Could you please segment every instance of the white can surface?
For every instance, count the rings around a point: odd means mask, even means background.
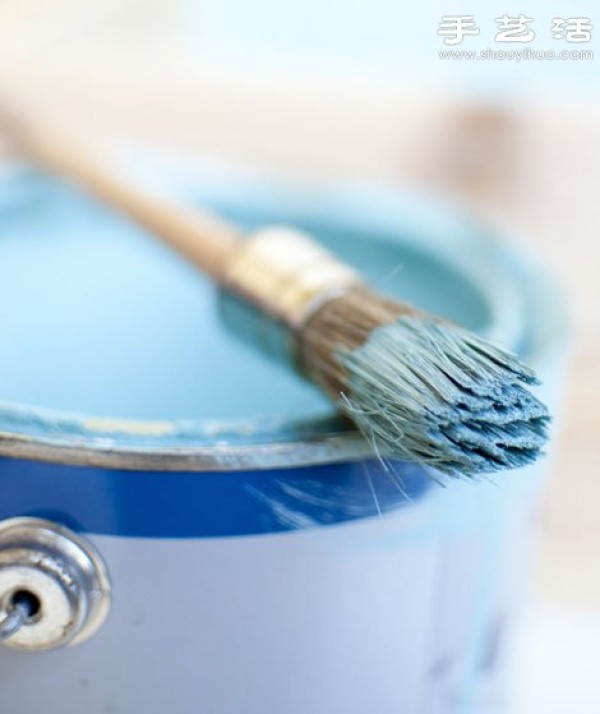
[[[212,287],[178,258],[74,191],[14,169],[0,180],[0,303],[11,306],[0,317],[0,519],[39,517],[77,533],[104,564],[113,589],[109,614],[85,643],[38,653],[0,646],[0,711],[15,714],[333,714],[435,714],[504,712],[514,622],[527,539],[545,464],[500,475],[488,481],[435,480],[419,465],[395,461],[390,468],[371,457],[365,444],[312,387],[234,340],[219,324]],[[191,200],[206,201],[249,228],[277,221],[303,227],[368,274],[381,290],[405,298],[507,344],[535,367],[543,381],[542,397],[554,408],[561,379],[563,324],[554,289],[528,261],[448,206],[381,188],[359,186],[302,191],[277,181],[215,169],[191,172],[183,187]]]

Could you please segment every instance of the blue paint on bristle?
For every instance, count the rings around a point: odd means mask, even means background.
[[[534,373],[513,355],[459,327],[420,316],[402,316],[396,322],[378,327],[359,348],[338,352],[338,358],[348,374],[349,395],[343,397],[344,407],[379,453],[420,462],[453,476],[469,476],[528,465],[539,457],[546,442],[550,416],[547,409],[525,386],[538,383]]]

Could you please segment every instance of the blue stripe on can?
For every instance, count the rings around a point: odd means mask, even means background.
[[[420,466],[403,462],[394,462],[392,473],[376,460],[285,469],[223,472],[177,472],[113,470],[105,468],[66,465],[5,457],[0,459],[0,519],[26,515],[52,519],[81,532],[117,536],[160,538],[204,538],[273,533],[329,525],[365,518],[409,505],[426,493],[432,482]]]

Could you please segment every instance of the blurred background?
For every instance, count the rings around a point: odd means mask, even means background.
[[[46,116],[70,117],[97,135],[282,171],[305,179],[377,179],[443,193],[504,226],[526,243],[562,282],[571,318],[571,366],[552,480],[540,518],[540,553],[537,559],[535,608],[522,628],[527,662],[520,686],[521,712],[562,712],[600,701],[600,685],[594,672],[600,638],[600,528],[599,430],[600,298],[598,287],[600,238],[600,10],[595,2],[550,1],[465,3],[431,2],[418,5],[391,0],[345,3],[340,0],[292,2],[288,0],[52,0],[4,0],[0,5],[0,94],[16,95]],[[447,49],[482,51],[486,50],[587,50],[587,57],[467,60],[440,56]],[[526,15],[536,38],[527,41],[497,42],[497,17]],[[473,16],[479,30],[453,45],[445,43],[442,16]],[[592,27],[583,41],[552,36],[553,19],[588,18]]]

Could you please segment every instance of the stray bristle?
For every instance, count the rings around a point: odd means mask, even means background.
[[[524,386],[537,383],[534,373],[514,356],[466,330],[415,311],[408,307],[365,290],[356,290],[329,301],[310,319],[301,336],[303,368],[309,376],[335,398],[342,409],[351,417],[381,455],[421,462],[445,473],[466,476],[523,466],[535,461],[547,440],[548,410]]]

